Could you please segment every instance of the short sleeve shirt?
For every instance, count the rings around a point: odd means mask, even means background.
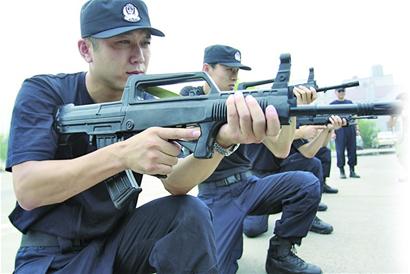
[[[24,81],[17,97],[13,111],[9,142],[9,147],[6,168],[9,172],[14,165],[28,161],[35,161],[74,158],[88,153],[97,149],[88,142],[88,136],[81,134],[76,136],[72,146],[68,147],[59,145],[60,137],[54,126],[54,118],[58,107],[67,104],[82,105],[94,103],[87,90],[85,83],[85,72],[70,74],[46,75],[38,75]],[[99,183],[85,191],[61,203],[39,207],[30,211],[23,210],[17,203],[9,218],[13,225],[23,233],[29,230],[39,231],[70,239],[90,239],[104,235],[112,230],[118,221],[126,212],[126,208],[119,210],[114,207],[104,183]]]

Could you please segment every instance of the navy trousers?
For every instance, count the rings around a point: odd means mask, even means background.
[[[326,178],[330,177],[331,165],[331,150],[327,147],[321,147],[317,153],[316,152],[315,158],[317,158],[321,161],[323,177]]]
[[[337,160],[337,167],[343,168],[345,164],[345,150],[347,150],[348,162],[349,167],[353,167],[357,165],[356,144],[356,130],[355,126],[351,126],[343,127],[335,131],[336,137],[335,142],[336,146]]]
[[[169,196],[155,200],[135,209],[107,238],[94,240],[80,250],[62,253],[60,247],[21,247],[17,252],[15,273],[39,274],[44,273],[88,273],[104,274],[119,273],[161,273],[165,274],[196,273],[218,273],[214,235],[212,223],[212,214],[205,204],[195,197],[184,195],[180,196]]]
[[[320,193],[324,192],[323,191],[323,187],[324,181],[323,170],[321,162],[318,158],[305,158],[302,154],[298,153],[293,153],[281,163],[281,169],[277,172],[294,171],[300,170],[313,173],[315,177],[319,179],[320,185]],[[268,215],[264,215],[262,216],[247,216],[243,223],[243,231],[248,237],[252,237],[260,235],[268,230]],[[262,177],[266,176],[270,173],[262,173],[254,171],[257,176]]]
[[[261,178],[254,176],[248,178],[226,186],[219,186],[213,182],[199,184],[198,197],[205,202],[212,211],[214,218],[214,227],[216,242],[219,273],[228,274],[236,273],[238,267],[237,260],[241,257],[243,248],[243,221],[247,215],[264,215],[282,212],[281,219],[276,221],[274,233],[295,243],[300,244],[302,238],[306,236],[316,213],[320,198],[320,188],[318,179],[310,173],[301,171],[287,172],[272,175]]]

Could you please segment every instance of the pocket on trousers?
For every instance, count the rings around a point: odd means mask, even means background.
[[[18,250],[16,258],[16,270],[12,273],[19,274],[32,274],[34,273],[39,274],[43,274],[47,273],[50,266],[54,259],[54,255],[40,254],[43,253],[39,250],[38,254],[34,249],[41,249],[41,247],[32,247],[28,248],[24,247]]]
[[[212,197],[202,195],[198,195],[198,198],[209,208],[211,208],[214,202],[214,198]]]

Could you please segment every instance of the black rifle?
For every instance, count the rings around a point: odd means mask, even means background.
[[[227,120],[227,111],[225,102],[230,93],[220,92],[210,77],[205,72],[193,72],[191,73],[183,73],[148,75],[133,75],[128,78],[121,101],[77,106],[70,104],[59,107],[56,116],[56,129],[62,140],[67,140],[67,136],[77,134],[87,134],[91,144],[95,145],[97,149],[126,139],[150,127],[184,127],[196,125],[200,127],[201,135],[198,140],[192,142],[184,141],[177,141],[183,146],[192,152],[195,158],[210,158],[213,154],[213,146],[218,130]],[[394,103],[377,103],[324,106],[296,106],[296,99],[288,83],[290,75],[290,54],[282,54],[280,60],[279,70],[271,89],[258,91],[243,91],[243,95],[253,95],[264,110],[270,104],[276,108],[281,125],[289,124],[290,116],[348,113],[363,115],[385,115],[397,112],[398,106]],[[135,178],[136,174],[130,170],[126,170],[106,180],[109,193],[114,204],[117,208],[121,208],[130,201],[136,202],[138,195],[141,190],[140,183]],[[207,82],[211,88],[209,95],[182,97],[172,97],[164,99],[158,99],[143,100],[145,91],[153,86],[169,85],[202,80]]]
[[[298,126],[311,125],[326,125],[331,123],[329,117],[330,119],[330,115],[318,115],[316,116],[303,116],[297,117],[297,124]],[[346,121],[346,124],[342,127],[346,127],[350,125],[354,125],[356,124],[356,120],[361,119],[376,119],[379,117],[372,115],[361,116],[347,115],[341,114],[337,116],[339,116]]]
[[[359,81],[354,81],[332,86],[323,87],[319,87],[316,82],[314,78],[314,68],[310,68],[309,70],[309,74],[307,83],[298,84],[309,87],[313,87],[315,88],[317,92],[322,92],[326,93],[329,90],[335,89],[336,90],[342,88],[349,88],[359,86]],[[263,80],[248,82],[243,82],[238,84],[238,90],[244,90],[250,87],[253,87],[276,82],[275,81],[275,79],[266,79],[268,80]],[[290,86],[291,89],[295,86]]]

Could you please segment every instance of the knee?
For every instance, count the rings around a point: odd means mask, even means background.
[[[301,191],[303,192],[304,196],[306,196],[310,199],[319,203],[321,198],[321,187],[319,179],[312,173],[303,171],[299,171],[297,172],[298,180],[303,183],[302,184]]]
[[[256,237],[264,233],[268,230],[268,215],[262,215],[260,216],[247,216],[244,221],[243,224],[243,231],[246,236],[251,237]]]
[[[320,160],[317,158],[315,157],[311,159],[312,163],[312,171],[317,177],[321,176],[322,170],[322,164]]]
[[[181,195],[179,196],[174,196],[174,198],[177,202],[180,213],[181,220],[191,223],[198,223],[202,225],[208,224],[212,224],[212,214],[211,210],[207,207],[205,203],[200,200],[200,199],[193,196],[187,195]]]

